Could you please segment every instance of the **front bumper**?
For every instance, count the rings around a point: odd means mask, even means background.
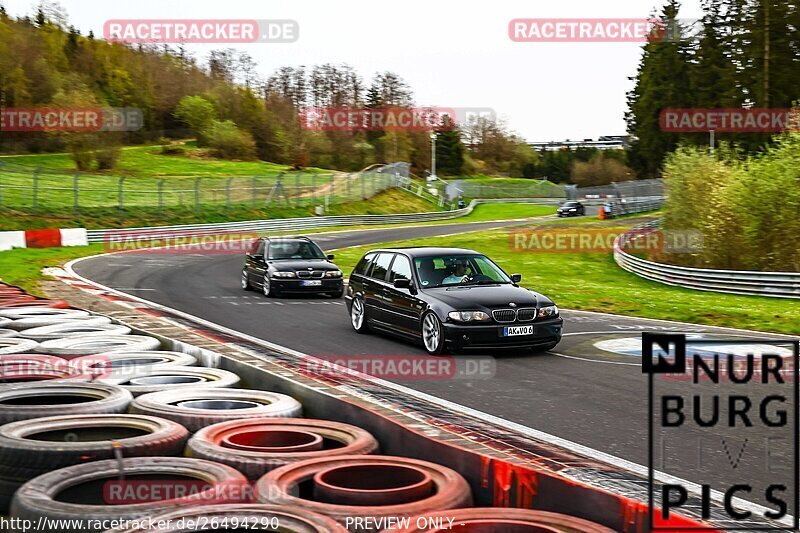
[[[311,286],[303,285],[301,281],[311,281],[294,278],[270,278],[270,282],[273,287],[280,292],[289,293],[293,292],[302,293],[333,293],[342,291],[344,286],[342,278],[333,278],[317,280],[322,282],[322,285]]]
[[[528,322],[517,322],[510,324],[501,324],[495,323],[488,325],[461,324],[449,322],[443,324],[446,344],[451,348],[457,350],[488,349],[508,349],[517,348],[521,349],[542,347],[556,343],[561,340],[563,328],[563,318],[559,318]],[[533,335],[503,337],[500,333],[505,326],[520,326],[522,325],[533,325],[535,330]]]

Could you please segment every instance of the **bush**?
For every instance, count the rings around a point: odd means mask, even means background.
[[[95,154],[95,159],[97,163],[97,168],[100,170],[109,170],[115,168],[121,154],[120,148],[116,146],[107,147],[97,150]]]
[[[673,257],[663,256],[666,261],[703,267],[745,270],[800,271],[800,248],[795,244],[800,226],[800,134],[792,133],[783,136],[762,155],[745,157],[724,146],[713,156],[705,149],[684,147],[669,156],[665,163],[664,174],[668,197],[665,207],[664,227],[673,230],[696,229],[704,234],[704,248],[696,254]]]
[[[213,121],[210,127],[205,133],[205,137],[215,156],[225,159],[229,159],[248,160],[255,159],[256,149],[255,141],[250,133],[241,130],[231,121]]]
[[[614,182],[628,181],[634,178],[634,172],[624,164],[616,159],[607,156],[601,152],[596,152],[588,162],[574,161],[571,170],[571,181],[580,187],[604,185]]]
[[[185,147],[177,145],[167,145],[163,146],[160,153],[163,155],[176,156],[183,156],[186,152]]]

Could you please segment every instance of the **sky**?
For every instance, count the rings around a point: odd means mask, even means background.
[[[374,0],[299,0],[278,2],[274,0],[134,0],[60,0],[70,22],[85,34],[92,29],[97,36],[102,35],[104,22],[111,19],[293,19],[299,24],[299,39],[292,43],[257,43],[233,46],[250,54],[259,65],[258,72],[264,79],[278,67],[330,63],[349,63],[367,82],[376,72],[390,70],[404,78],[413,89],[417,105],[453,108],[490,108],[517,133],[529,141],[571,140],[625,134],[626,91],[630,91],[641,53],[641,43],[548,43],[514,42],[508,36],[508,22],[517,18],[644,18],[661,9],[662,0],[404,0],[393,2]],[[11,16],[34,14],[39,0],[0,0]],[[680,18],[695,18],[701,15],[700,0],[684,0]],[[212,49],[227,45],[196,44],[186,46],[200,60],[204,60]]]

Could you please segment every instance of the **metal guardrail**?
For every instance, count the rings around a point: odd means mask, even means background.
[[[743,295],[752,295],[782,298],[800,298],[800,273],[787,272],[737,271],[732,270],[710,269],[677,266],[651,261],[634,256],[621,249],[620,242],[625,234],[617,237],[614,244],[614,259],[620,267],[643,278],[665,284],[698,290]],[[637,235],[634,239],[645,235],[644,229],[655,230],[656,224],[650,223],[649,225],[636,228]]]

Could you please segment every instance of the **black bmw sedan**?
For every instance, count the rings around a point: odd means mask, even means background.
[[[560,217],[581,216],[585,216],[585,206],[581,202],[577,201],[567,201],[557,209],[557,216]]]
[[[374,329],[420,341],[428,352],[433,354],[472,349],[488,351],[506,348],[546,351],[556,346],[561,339],[563,321],[555,304],[547,297],[518,285],[522,276],[515,274],[510,276],[486,256],[468,249],[419,247],[372,250],[359,261],[350,277],[345,298],[352,326],[359,334]]]
[[[278,296],[283,293],[324,293],[336,298],[341,297],[344,291],[342,273],[338,267],[332,263],[333,255],[326,256],[316,243],[306,237],[285,237],[275,238],[263,237],[254,242],[247,254],[241,278],[241,285],[244,290],[260,289],[268,297]]]

